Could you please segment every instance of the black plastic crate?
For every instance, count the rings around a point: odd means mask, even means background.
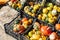
[[[30,30],[27,31],[27,32],[22,35],[23,40],[28,40],[30,39],[26,37],[28,36],[24,36],[29,33],[28,32],[32,30],[33,28],[34,23],[37,22],[41,24],[41,23],[45,25],[50,27],[52,31],[52,32],[56,32],[56,30],[53,25],[47,24],[44,22],[37,19],[35,19],[34,22],[31,27]],[[46,40],[49,40],[49,38],[48,36]],[[59,34],[60,34],[60,33],[59,32]]]
[[[33,2],[34,4],[33,5],[40,3],[41,5],[41,3],[45,3],[47,1],[45,0],[26,0],[26,1],[22,10],[26,15],[30,16],[32,16],[27,13],[25,13],[24,8],[26,6],[32,6],[28,3],[30,2]],[[37,17],[38,13],[37,12],[38,10],[41,11],[41,9],[45,6],[39,6],[41,7],[37,10],[36,9],[35,16],[33,17]],[[30,8],[29,8],[30,10],[32,9]]]
[[[32,24],[26,29],[25,30],[23,33],[19,34],[13,31],[13,27],[14,23],[17,19],[21,20],[23,17],[25,17],[29,19],[30,18],[32,17],[28,17],[25,15],[18,14],[18,16],[11,21],[11,22],[4,25],[5,31],[6,33],[12,36],[18,40],[22,40],[22,39],[21,35],[25,33],[31,28]],[[34,18],[32,18],[33,20],[34,22]],[[33,23],[33,22],[32,21],[32,23]],[[20,19],[20,18],[21,18],[21,19]]]
[[[11,28],[13,27],[10,27],[15,19],[20,15],[17,16],[17,17],[13,19],[10,23],[6,23],[4,26],[5,32],[10,35],[17,39],[17,40],[21,40],[20,39],[21,34],[20,34],[13,32]]]
[[[7,24],[4,25],[5,31],[6,33],[11,36],[17,39],[18,40],[23,40],[21,38],[21,34],[18,34],[9,29],[8,28],[7,26],[9,25]]]

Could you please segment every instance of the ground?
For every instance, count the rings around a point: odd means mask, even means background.
[[[5,31],[0,25],[0,40],[16,40],[16,39],[9,35],[5,33]]]

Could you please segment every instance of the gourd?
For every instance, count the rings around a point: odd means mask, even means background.
[[[58,9],[57,5],[54,5],[53,10],[57,10]]]
[[[29,19],[29,23],[31,24],[33,19]]]
[[[50,17],[48,21],[50,21],[48,22],[52,24],[53,22],[54,24],[54,20],[51,18]]]
[[[52,10],[52,15],[57,15],[57,11],[56,10]]]
[[[55,26],[56,30],[60,30],[60,24],[56,24]]]
[[[33,33],[33,31],[30,31],[28,34],[29,37],[32,37]]]
[[[39,38],[39,40],[44,40],[41,38]]]
[[[31,38],[31,39],[35,39],[37,40],[41,37],[39,36],[41,35],[33,34]]]
[[[24,10],[27,14],[30,10],[29,11],[29,6],[26,6],[24,9]]]
[[[18,8],[21,8],[22,7],[21,3],[17,3]]]
[[[51,7],[47,7],[47,8],[49,11],[53,9]]]
[[[51,3],[47,3],[48,8],[49,7],[53,7],[53,4]]]
[[[57,33],[53,32],[54,33],[51,33],[50,37],[49,35],[50,40],[54,40],[58,39]]]
[[[40,19],[41,21],[42,16],[40,15],[38,15],[38,19]]]
[[[48,11],[47,7],[46,9],[45,7],[43,10],[43,14],[44,12],[46,14]]]
[[[60,12],[60,7],[58,7],[57,11]]]

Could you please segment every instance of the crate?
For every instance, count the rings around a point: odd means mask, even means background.
[[[17,39],[17,40],[21,40],[21,35],[14,32],[9,29],[8,28],[7,26],[9,25],[7,24],[4,25],[5,31],[6,33],[11,36]]]
[[[5,31],[8,34],[17,39],[17,40],[22,40],[22,37],[21,36],[23,34],[26,33],[28,30],[30,30],[32,24],[23,33],[19,34],[13,31],[13,26],[15,21],[18,19],[21,20],[24,17],[28,18],[28,19],[32,17],[28,17],[25,15],[18,14],[18,16],[15,18],[10,23],[7,23],[4,25]],[[34,18],[32,18],[34,22]],[[33,23],[33,22],[32,22]]]
[[[34,23],[37,22],[41,24],[41,23],[48,26],[52,29],[53,32],[56,32],[55,28],[54,27],[54,26],[47,24],[44,22],[37,19],[35,19],[34,22],[29,31],[28,31],[24,34],[22,35],[23,39],[24,40],[29,40],[29,38],[28,38],[24,35],[29,34],[27,33],[33,29],[33,27]],[[47,40],[49,40],[49,37],[47,37]]]
[[[15,8],[14,8],[7,3],[10,1],[12,0],[10,0],[5,4],[11,7],[13,9],[17,10],[19,12],[19,11],[23,9],[27,0],[24,0],[24,4],[22,0],[22,2],[19,0],[18,0],[19,2],[20,4],[21,2],[22,7],[19,9],[18,10]],[[17,3],[17,2],[16,1],[16,3]]]

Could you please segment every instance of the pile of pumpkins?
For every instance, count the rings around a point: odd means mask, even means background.
[[[56,22],[59,14],[60,14],[60,7],[56,6],[58,5],[54,5],[51,3],[47,3],[46,7],[43,8],[41,13],[38,15],[38,19],[44,21],[48,22],[46,23],[51,23],[52,24]]]
[[[32,2],[29,3],[30,6],[25,6],[24,8],[24,12],[31,16],[35,17],[36,15],[37,10],[41,7],[41,4],[39,3],[35,4]]]
[[[41,8],[41,4],[39,3],[33,5],[33,3],[30,3],[31,4],[31,6],[26,6],[24,7],[24,12],[30,15],[30,16],[33,16],[33,17],[37,16],[38,19],[46,22],[51,24],[54,24],[57,21],[57,19],[60,13],[60,7],[58,7],[58,6],[51,3],[48,3],[45,5],[46,6],[41,9],[41,11],[38,10]],[[38,11],[38,12],[37,11]],[[38,13],[39,12],[39,13]],[[37,15],[38,14],[38,15]]]
[[[20,1],[18,0],[10,0],[8,3],[9,6],[17,10],[21,9],[22,7],[22,5]]]
[[[41,23],[40,25],[38,22],[35,22],[33,26],[33,28],[30,32],[29,31],[27,35],[24,35],[30,40],[60,40],[60,37],[57,33],[57,32],[52,31],[51,27],[48,26]],[[60,30],[60,24],[56,24],[55,28],[57,29],[55,30]]]
[[[14,23],[13,27],[13,31],[17,33],[21,34],[28,28],[30,28],[28,27],[32,24],[33,20],[32,18],[29,19],[25,17],[20,20],[18,18]]]

